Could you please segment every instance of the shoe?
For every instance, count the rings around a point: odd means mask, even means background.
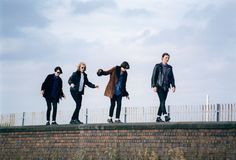
[[[52,125],[59,125],[55,122],[56,121],[52,122]]]
[[[165,122],[169,122],[171,118],[169,116],[165,116]]]
[[[76,124],[82,124],[84,123],[79,120],[75,120],[76,122]]]
[[[47,123],[46,121],[46,125],[50,125],[50,124],[49,120]]]
[[[115,123],[124,123],[119,120],[115,120]]]
[[[70,123],[71,124],[77,124],[75,120],[71,120]]]
[[[159,117],[157,117],[156,122],[165,122]]]
[[[112,119],[107,119],[108,124],[109,123],[113,123]]]

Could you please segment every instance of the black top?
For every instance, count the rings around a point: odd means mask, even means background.
[[[62,79],[59,77],[57,77],[58,81],[57,79],[57,84],[54,83],[55,74],[49,74],[46,78],[41,87],[41,90],[45,91],[44,92],[43,97],[47,98],[51,98],[52,96],[53,94],[53,96],[57,101],[58,103],[59,101],[59,99],[64,96],[62,88]]]
[[[160,87],[164,89],[164,90],[168,90],[169,87],[170,89],[170,85],[173,87],[175,87],[175,81],[173,73],[172,66],[168,65],[169,64],[164,65],[161,63],[157,64],[156,64],[153,70],[153,72],[151,80],[151,86],[154,87]]]
[[[73,73],[70,77],[68,81],[69,85],[71,85],[73,83],[75,86],[72,88],[71,86],[70,89],[72,91],[79,92],[79,87],[80,83],[81,73],[80,71],[75,71],[77,72],[73,72]],[[94,88],[96,87],[93,83],[89,82],[88,77],[87,79],[87,75],[84,71],[84,83],[83,88],[81,93],[84,94],[84,89],[85,85],[89,86],[90,88]]]

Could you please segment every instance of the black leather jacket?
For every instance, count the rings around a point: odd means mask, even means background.
[[[175,87],[175,81],[172,69],[172,66],[171,66],[167,64],[167,66],[166,75],[163,74],[163,70],[162,63],[158,63],[160,64],[156,64],[153,70],[153,72],[151,80],[151,86],[154,87],[158,87],[156,88],[160,87],[164,89],[164,90],[168,90],[170,88],[170,84],[173,87]],[[166,76],[168,77],[163,77]]]

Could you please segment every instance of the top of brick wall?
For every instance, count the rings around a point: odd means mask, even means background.
[[[217,129],[236,129],[236,122],[171,122],[169,123],[133,123],[113,124],[93,124],[73,125],[65,125],[51,126],[53,125],[47,126],[42,125],[40,126],[32,126],[6,127],[0,127],[0,133],[19,132],[33,132],[54,131],[65,131],[86,130],[146,130],[167,129]]]

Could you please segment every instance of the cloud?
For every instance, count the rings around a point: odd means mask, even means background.
[[[226,4],[222,6],[217,10],[215,11],[213,15],[202,34],[201,38],[202,44],[207,42],[209,49],[210,49],[214,51],[228,51],[232,50],[232,48],[236,49],[235,47],[236,39],[235,41],[236,33],[236,18],[231,15],[236,15],[236,2],[232,2]],[[203,36],[203,35],[207,35],[208,36]],[[213,48],[217,48],[216,50]]]
[[[123,12],[123,16],[132,17],[142,18],[141,17],[141,16],[145,17],[150,16],[153,14],[149,11],[143,8],[137,8],[135,9],[128,9],[124,11]]]
[[[74,8],[74,13],[79,14],[89,14],[95,12],[99,10],[111,10],[116,8],[117,6],[114,0],[90,0],[86,1],[76,0],[72,0],[72,5]]]
[[[151,92],[150,81],[152,70],[155,64],[161,62],[161,54],[168,51],[171,55],[170,63],[173,67],[177,86],[177,93],[168,95],[168,104],[195,104],[204,103],[206,93],[210,95],[212,102],[232,102],[236,99],[233,92],[236,88],[235,84],[236,78],[232,71],[235,66],[236,57],[235,53],[235,18],[231,15],[235,14],[235,3],[227,1],[205,1],[200,2],[181,0],[174,6],[172,1],[138,0],[134,2],[123,0],[109,0],[51,1],[4,1],[0,2],[2,10],[0,22],[7,22],[1,27],[0,49],[1,77],[0,88],[1,104],[3,112],[28,111],[44,110],[46,105],[39,93],[40,86],[47,74],[52,73],[55,66],[60,65],[63,70],[62,78],[64,83],[64,89],[68,98],[59,105],[65,109],[74,109],[74,102],[70,95],[69,88],[67,82],[68,78],[75,69],[77,64],[82,61],[86,62],[89,80],[100,86],[99,90],[86,89],[83,105],[90,108],[96,103],[96,107],[109,106],[109,100],[102,95],[109,77],[98,78],[96,74],[97,68],[109,69],[125,60],[129,62],[130,66],[127,88],[132,99],[128,102],[124,101],[124,106],[145,106],[158,105],[157,95]],[[18,11],[14,5],[19,5]],[[16,9],[17,13],[10,13]]]
[[[226,3],[220,6],[216,6],[210,5],[198,9],[194,8],[192,11],[188,11],[183,17],[183,21],[180,25],[175,28],[169,29],[162,29],[157,33],[153,33],[151,29],[150,34],[143,39],[145,45],[167,44],[165,43],[176,45],[183,47],[188,45],[196,47],[203,48],[207,51],[209,51],[209,54],[219,52],[219,51],[224,52],[228,52],[228,49],[233,50],[231,49],[236,49],[235,47],[236,27],[236,18],[231,16],[236,14],[236,2],[229,2],[231,3]]]
[[[0,3],[0,8],[1,12],[0,17],[0,24],[1,28],[0,29],[0,33],[1,37],[8,37],[23,36],[22,28],[26,27],[45,27],[48,23],[48,19],[43,16],[41,12],[42,6],[44,3],[44,1],[24,0],[25,1],[11,0],[12,1],[6,0],[1,0]]]

